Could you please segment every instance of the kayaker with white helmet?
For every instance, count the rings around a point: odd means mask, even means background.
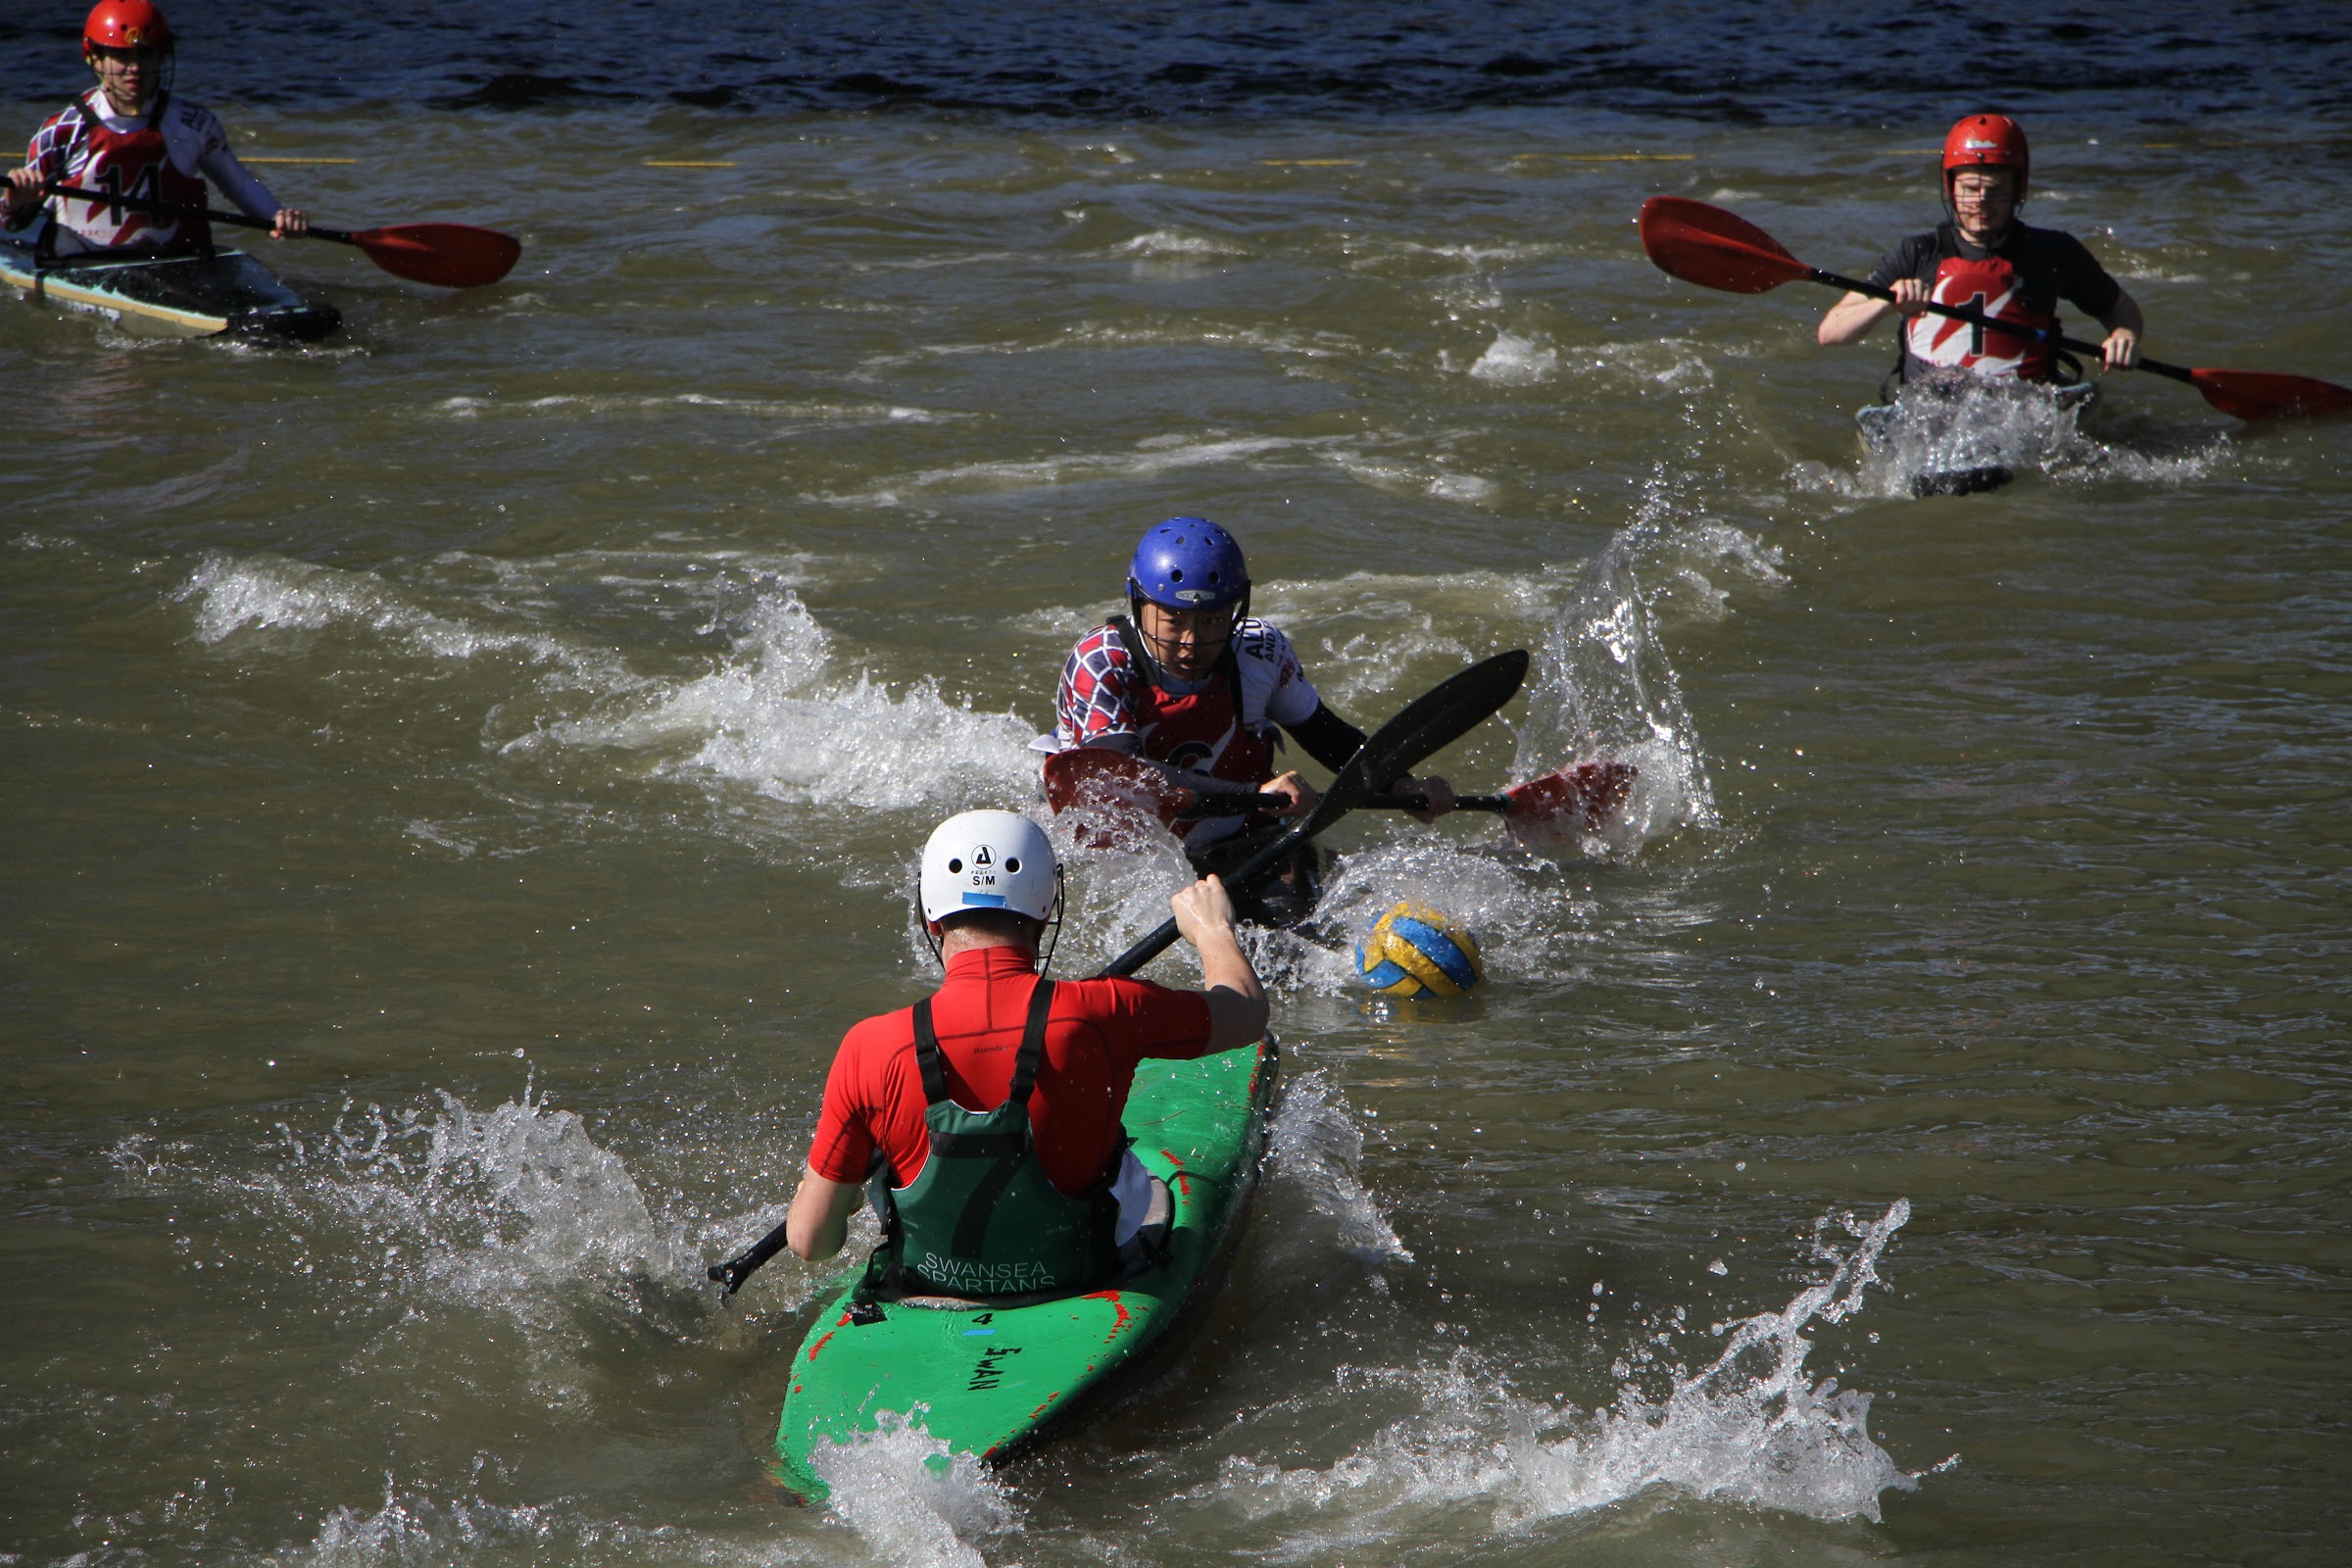
[[[1039,741],[1040,749],[1101,748],[1145,759],[1184,787],[1205,794],[1272,793],[1290,799],[1284,817],[1313,810],[1320,796],[1298,772],[1274,767],[1284,731],[1310,757],[1336,772],[1363,743],[1364,733],[1329,710],[1308,681],[1288,637],[1276,625],[1250,615],[1250,578],[1241,547],[1228,530],[1205,518],[1180,515],[1149,529],[1134,552],[1126,582],[1129,614],[1113,617],[1082,638],[1065,661],[1057,689],[1055,730]],[[1252,849],[1246,816],[1209,816],[1177,824],[1197,869],[1229,869]],[[1281,921],[1301,918],[1314,902],[1310,860],[1301,862],[1247,911]],[[1453,808],[1453,791],[1435,775],[1374,782],[1374,786],[1428,798],[1427,821]]]
[[[870,1175],[887,1233],[867,1275],[873,1299],[918,1294],[990,1298],[1086,1287],[1149,1258],[1167,1200],[1128,1151],[1120,1117],[1140,1059],[1190,1059],[1256,1042],[1269,1017],[1261,985],[1236,940],[1232,906],[1216,877],[1194,883],[1169,900],[1181,934],[1200,954],[1203,989],[1183,991],[1125,976],[1055,982],[1041,977],[1040,951],[1059,919],[1063,874],[1050,840],[1038,824],[1007,810],[968,811],[940,824],[921,853],[918,907],[945,964],[944,984],[921,1004],[861,1021],[845,1035],[831,1067],[807,1167],[786,1219],[788,1246],[805,1260],[831,1257],[844,1243],[848,1218]]]
[[[44,184],[55,183],[198,208],[205,204],[207,177],[250,217],[271,220],[273,238],[302,234],[310,227],[305,213],[284,206],[237,161],[219,118],[170,91],[175,38],[161,10],[150,0],[100,0],[86,18],[81,50],[97,83],[43,124],[31,139],[24,164],[9,173],[4,187],[8,227],[28,222],[44,202]],[[54,218],[41,241],[51,254],[67,256],[115,251],[169,253],[203,249],[211,238],[203,217],[172,216],[115,203],[47,196]]]
[[[2121,370],[2137,364],[2144,321],[2138,306],[2074,235],[2026,225],[2016,218],[2029,193],[2031,152],[2022,127],[2006,116],[1976,113],[1958,121],[1945,139],[1940,166],[1947,221],[1902,241],[1883,258],[1867,280],[1893,293],[1892,303],[1849,291],[1822,318],[1816,336],[1824,347],[1858,342],[1892,313],[1901,316],[1902,354],[1894,377],[1911,382],[1934,370],[1956,368],[1986,376],[2012,376],[2032,381],[2062,379],[2066,366],[2050,343],[1924,312],[1927,303],[1977,307],[1996,319],[2056,331],[2062,298],[2095,318],[2108,329],[2101,345],[2104,369]]]

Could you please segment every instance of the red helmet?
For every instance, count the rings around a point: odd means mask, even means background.
[[[2030,151],[2025,131],[2006,116],[1982,114],[1965,117],[1955,123],[1945,139],[1942,156],[1942,171],[1947,186],[1954,172],[1972,167],[2011,168],[2017,172],[2019,196],[2022,200],[2030,171]]]
[[[149,0],[98,0],[85,21],[83,46],[85,58],[96,48],[172,50],[173,43],[172,32],[160,8]]]

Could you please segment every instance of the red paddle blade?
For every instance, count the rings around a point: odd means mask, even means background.
[[[1751,294],[1768,291],[1787,281],[1808,278],[1812,270],[1789,254],[1767,233],[1727,211],[1686,198],[1654,195],[1642,204],[1638,228],[1644,252],[1660,270],[1685,280],[1723,291]]]
[[[1514,835],[1563,836],[1597,832],[1608,815],[1626,803],[1638,771],[1632,764],[1614,760],[1582,763],[1573,768],[1513,786],[1503,792],[1510,805],[1504,820]]]
[[[2248,420],[2327,416],[2352,411],[2352,389],[2316,379],[2284,374],[2191,368],[2189,378],[2212,406],[2230,416]]]
[[[407,279],[444,287],[461,288],[485,285],[502,279],[520,257],[520,241],[501,232],[465,224],[435,222],[395,225],[354,233],[350,239],[385,271]]]
[[[1049,756],[1042,768],[1047,802],[1056,814],[1082,808],[1116,819],[1121,813],[1146,815],[1171,827],[1181,812],[1195,803],[1195,793],[1170,781],[1160,770],[1141,759],[1096,747],[1080,747]]]

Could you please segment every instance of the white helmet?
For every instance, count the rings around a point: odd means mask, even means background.
[[[1003,909],[1048,923],[1053,918],[1061,894],[1062,870],[1047,833],[1030,819],[1007,810],[965,811],[942,823],[927,840],[920,861],[920,904],[926,923],[968,909]]]

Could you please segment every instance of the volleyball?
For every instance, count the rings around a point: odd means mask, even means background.
[[[1356,951],[1357,970],[1364,983],[1376,992],[1394,997],[1458,996],[1476,987],[1483,978],[1483,963],[1474,935],[1442,912],[1405,901],[1393,906],[1373,926]]]

